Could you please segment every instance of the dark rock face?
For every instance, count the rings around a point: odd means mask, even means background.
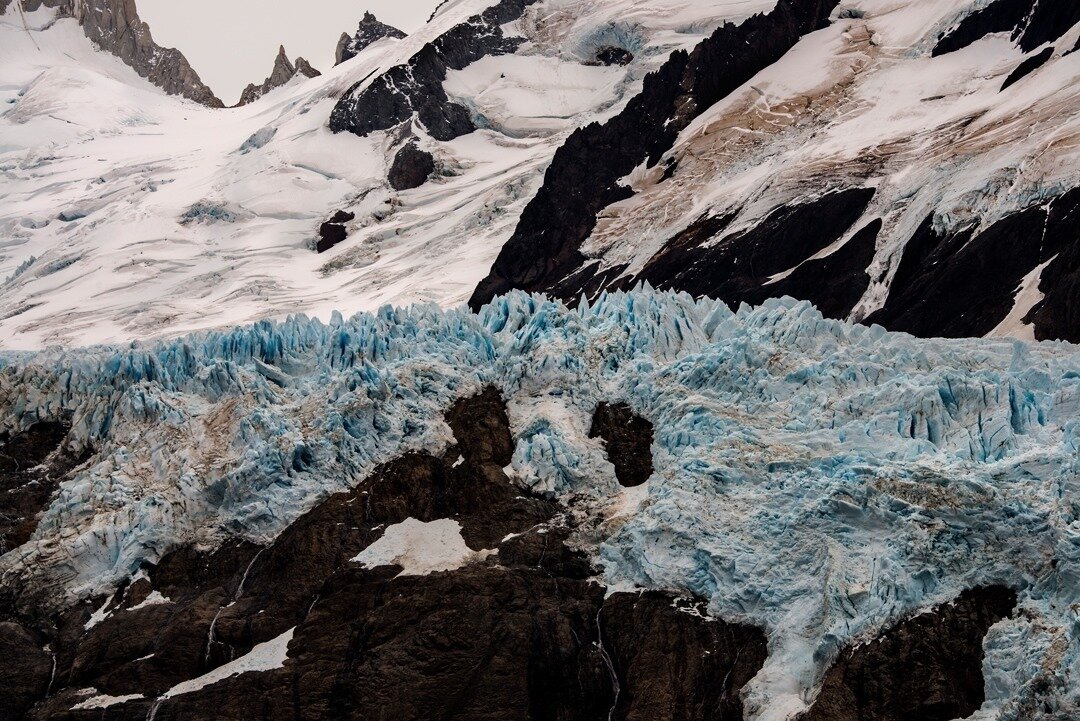
[[[1052,46],[1044,49],[1037,54],[1025,59],[1007,78],[1000,89],[1004,90],[1018,81],[1036,70],[1048,61],[1053,56],[1055,48]]]
[[[452,29],[424,47],[405,64],[393,67],[378,77],[364,90],[358,90],[363,81],[349,90],[335,106],[330,119],[330,129],[335,132],[345,131],[364,136],[379,130],[387,130],[416,117],[430,135],[437,140],[448,141],[474,131],[475,127],[466,108],[450,101],[442,86],[449,69],[459,70],[486,56],[512,53],[519,47],[521,39],[504,37],[501,26],[521,17],[528,6],[537,0],[500,0],[502,1]]]
[[[704,246],[713,237],[707,233],[719,224],[697,227],[691,236],[678,236],[646,265],[638,278],[661,288],[676,288],[697,295],[708,295],[732,304],[744,301],[757,301],[783,292],[767,284],[771,276],[799,267],[800,273],[794,278],[788,276],[786,286],[794,291],[806,291],[835,312],[848,312],[861,295],[869,280],[858,277],[867,267],[848,269],[856,278],[846,286],[844,277],[824,278],[811,275],[822,263],[804,269],[800,264],[840,239],[863,214],[874,194],[874,189],[858,188],[827,193],[810,203],[778,208],[749,230],[724,237],[719,242]],[[866,257],[867,239],[852,239],[856,244],[848,253],[834,260],[835,265],[851,264],[853,253],[858,261]],[[872,239],[869,244],[872,259]]]
[[[1008,32],[1025,53],[1031,51],[1048,42],[1055,41],[1080,21],[1080,5],[1070,0],[998,0],[967,16],[952,30],[941,37],[931,54],[935,56],[961,49],[990,34]]]
[[[940,236],[934,229],[929,217],[905,247],[884,307],[865,319],[891,329],[922,336],[963,337],[986,335],[1008,316],[1014,305],[1016,291],[1026,275],[1043,263],[1049,263],[1042,273],[1039,288],[1046,295],[1023,320],[1034,325],[1036,339],[1080,340],[1080,305],[1076,291],[1080,284],[1080,189],[1074,189],[1038,206],[1033,206],[1004,218],[976,235],[971,228]]]
[[[616,404],[600,403],[595,412],[589,434],[590,438],[603,438],[609,461],[615,466],[617,479],[623,487],[634,487],[644,484],[653,473],[653,461],[651,448],[654,438],[654,427],[649,421],[634,413],[628,405],[620,403]]]
[[[329,221],[322,224],[319,231],[320,238],[316,246],[316,250],[320,254],[329,250],[345,240],[349,234],[344,224],[355,219],[355,213],[338,210]]]
[[[1016,594],[1011,589],[1000,587],[980,587],[963,593],[955,602],[909,619],[884,634],[874,642],[844,652],[826,675],[821,691],[811,710],[802,716],[801,721],[947,721],[966,717],[978,710],[984,700],[984,682],[982,673],[983,639],[991,626],[1011,614],[1016,604]]]
[[[0,658],[5,659],[0,665],[0,721],[18,721],[32,704],[46,695],[52,674],[52,658],[42,647],[43,643],[28,630],[13,622],[0,622]]]
[[[22,5],[27,12],[44,6],[58,9],[61,16],[77,18],[87,37],[103,50],[118,57],[143,77],[170,94],[179,95],[204,105],[220,108],[224,105],[203,82],[179,50],[159,46],[153,39],[148,25],[140,19],[134,0],[25,0]]]
[[[875,255],[877,236],[882,226],[881,219],[875,219],[860,229],[840,248],[826,257],[807,261],[782,280],[761,286],[755,291],[748,294],[747,303],[760,305],[767,297],[790,296],[812,302],[825,317],[841,320],[847,319],[868,288],[871,278],[867,270]]]
[[[435,171],[435,161],[433,156],[429,153],[420,149],[415,142],[408,142],[397,153],[388,174],[388,182],[394,190],[401,191],[417,188],[423,185]]]
[[[353,58],[373,43],[385,38],[403,38],[407,35],[396,28],[381,22],[370,11],[365,13],[359,24],[357,32],[351,36],[347,33],[343,33],[338,43],[335,54],[335,66]]]
[[[499,392],[491,389],[455,404],[445,416],[457,442],[442,457],[412,453],[381,467],[356,489],[330,497],[291,526],[271,547],[234,542],[209,555],[184,547],[166,556],[148,575],[114,594],[107,619],[84,630],[97,599],[54,618],[0,624],[0,645],[28,661],[2,691],[23,705],[36,702],[27,719],[113,720],[370,719],[625,719],[741,719],[740,688],[758,672],[766,657],[766,638],[760,629],[704,619],[695,603],[664,593],[616,594],[607,599],[586,557],[569,548],[556,501],[528,496],[504,475],[515,447]],[[398,576],[398,566],[367,569],[349,560],[381,536],[386,526],[411,517],[423,521],[453,517],[461,526],[464,540],[473,550],[497,549],[497,556],[456,570],[424,576]],[[159,699],[164,690],[216,667],[294,628],[283,668],[237,675],[188,694]],[[145,696],[101,709],[72,710],[87,687],[115,696],[138,694]],[[50,696],[42,701],[51,660],[39,650],[46,639],[58,648],[56,676]],[[135,608],[153,589],[168,601]],[[37,623],[45,639],[27,629]]]
[[[595,59],[598,63],[609,66],[616,65],[623,66],[627,65],[633,61],[634,55],[629,51],[620,47],[610,46],[606,46],[599,49],[596,54]]]
[[[257,100],[272,90],[285,85],[298,75],[309,78],[321,76],[320,72],[314,68],[302,57],[298,58],[295,64],[288,58],[284,46],[280,46],[271,74],[260,85],[250,84],[246,86],[237,105],[238,107],[246,105]]]
[[[69,424],[57,422],[43,422],[8,438],[0,438],[0,555],[25,543],[36,528],[40,512],[44,510],[61,481],[82,459],[60,448],[70,429]]]
[[[936,56],[959,50],[990,34],[1013,31],[1025,18],[1031,10],[1033,0],[997,0],[982,9],[968,15],[952,30],[941,37],[931,53]]]
[[[1026,53],[1044,44],[1058,39],[1080,21],[1080,4],[1069,0],[1036,0],[1025,27],[1018,27],[1013,39],[1019,38],[1019,45]]]
[[[659,70],[645,78],[642,92],[628,103],[624,111],[604,124],[593,124],[575,132],[557,152],[547,172],[543,186],[524,211],[514,234],[503,248],[490,273],[475,290],[470,304],[475,310],[495,296],[515,288],[531,291],[548,291],[587,262],[579,249],[594,229],[600,210],[633,194],[618,182],[644,161],[654,166],[673,144],[679,132],[704,111],[786,53],[804,35],[825,25],[838,0],[781,0],[768,15],[755,15],[740,25],[725,24],[690,53],[676,52]]]

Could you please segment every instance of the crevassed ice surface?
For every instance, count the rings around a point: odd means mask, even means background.
[[[990,340],[929,341],[824,319],[811,306],[786,299],[732,312],[722,303],[644,289],[573,309],[519,292],[498,299],[479,314],[420,305],[322,322],[301,317],[152,344],[0,355],[0,413],[4,431],[71,414],[73,446],[93,445],[97,455],[61,488],[30,543],[0,558],[4,582],[52,597],[79,596],[107,588],[182,542],[211,546],[235,534],[265,543],[326,495],[355,484],[375,467],[407,450],[441,451],[452,439],[440,413],[454,401],[493,383],[506,397],[516,442],[512,474],[537,492],[577,497],[588,513],[578,541],[595,553],[611,588],[664,587],[705,596],[714,615],[764,625],[770,636],[770,660],[747,689],[749,719],[783,719],[805,707],[832,651],[872,636],[904,615],[950,599],[974,584],[1005,583],[1019,590],[1022,612],[992,629],[986,640],[987,701],[976,719],[1010,719],[1035,683],[1053,689],[1054,714],[1073,719],[1080,708],[1080,500],[1080,347]],[[656,425],[655,474],[644,489],[621,489],[599,443],[586,437],[591,415],[598,400],[626,401]]]

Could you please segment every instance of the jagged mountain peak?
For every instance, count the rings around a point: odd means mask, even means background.
[[[355,57],[370,45],[384,38],[393,38],[400,39],[406,37],[405,33],[392,26],[380,22],[372,12],[366,11],[359,23],[356,33],[352,35],[344,32],[338,42],[335,54],[335,66]]]
[[[318,77],[322,74],[302,57],[298,57],[295,62],[291,61],[284,46],[280,45],[270,74],[260,85],[249,84],[243,91],[237,106],[243,106],[251,103],[260,98],[270,91],[283,86],[299,75],[308,78]]]

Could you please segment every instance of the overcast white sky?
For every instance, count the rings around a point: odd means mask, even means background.
[[[203,79],[228,106],[235,103],[248,82],[261,82],[269,73],[279,45],[284,45],[291,59],[302,56],[323,72],[332,65],[337,41],[343,31],[353,33],[365,10],[371,11],[381,20],[409,33],[424,23],[438,4],[437,0],[240,0],[136,0],[140,15],[149,25],[155,40],[164,47],[179,47]]]

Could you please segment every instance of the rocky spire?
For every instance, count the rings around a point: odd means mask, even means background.
[[[22,0],[22,8],[29,13],[43,6],[57,9],[59,16],[75,18],[84,30],[85,35],[101,49],[118,57],[140,75],[169,94],[180,95],[196,102],[212,107],[224,107],[222,103],[204,83],[179,50],[159,46],[153,39],[148,25],[140,19],[134,0]],[[5,11],[12,0],[0,0],[0,11]]]
[[[379,40],[387,37],[400,39],[406,37],[405,33],[391,26],[381,22],[370,12],[365,13],[359,24],[356,34],[351,36],[347,33],[343,33],[338,43],[335,56],[335,65],[339,64],[354,57],[370,45]]]
[[[312,67],[308,61],[299,56],[294,64],[289,58],[282,44],[277,54],[271,74],[261,85],[249,84],[244,90],[237,106],[242,106],[253,102],[272,90],[286,84],[299,74],[309,78],[321,75],[319,71]]]

